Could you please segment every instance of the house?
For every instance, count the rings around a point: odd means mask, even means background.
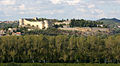
[[[18,36],[22,35],[21,32],[16,32],[17,37]]]
[[[15,32],[17,33],[13,32],[12,35],[14,35],[19,36],[23,34],[20,32]]]
[[[31,31],[35,29],[33,29],[28,29],[28,31]]]
[[[8,28],[9,33],[10,32],[13,32],[13,29],[12,28]]]
[[[120,28],[120,26],[116,26],[119,28]]]
[[[101,25],[97,25],[97,27],[104,27],[104,25],[100,24]]]
[[[6,30],[0,30],[0,36],[2,36],[6,35]]]
[[[8,32],[12,32],[17,31],[17,28],[8,28]]]

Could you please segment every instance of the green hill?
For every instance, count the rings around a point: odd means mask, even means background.
[[[107,19],[109,18],[103,18],[97,21],[103,22],[106,26],[107,25],[111,28],[115,27],[119,25],[120,25],[120,20],[115,18]]]

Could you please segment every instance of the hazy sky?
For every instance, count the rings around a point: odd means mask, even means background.
[[[70,19],[73,18],[79,18],[94,20],[107,17],[108,18],[118,18],[119,20],[120,16],[120,0],[0,0],[0,20],[18,20],[20,18],[29,18],[36,17],[51,18],[55,18],[59,19],[66,18],[64,19],[68,18]]]

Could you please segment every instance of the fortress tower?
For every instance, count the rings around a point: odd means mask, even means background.
[[[20,27],[24,26],[24,19],[19,19],[19,27]]]

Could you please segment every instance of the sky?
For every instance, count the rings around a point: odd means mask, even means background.
[[[21,18],[31,18],[35,17],[44,18],[61,19],[71,19],[73,18],[80,19],[95,20],[103,18],[116,18],[120,19],[120,0],[0,0],[0,21],[11,20],[17,20]]]

